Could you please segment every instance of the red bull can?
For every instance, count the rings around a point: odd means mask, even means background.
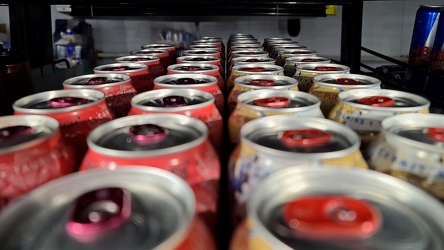
[[[331,63],[331,59],[324,57],[309,55],[302,55],[300,56],[292,56],[288,57],[285,59],[284,70],[284,75],[287,76],[292,77],[295,75],[296,71],[296,67],[301,64],[312,63]]]
[[[114,73],[125,74],[131,77],[131,83],[134,87],[138,93],[140,93],[154,89],[153,88],[153,77],[149,73],[147,65],[139,63],[112,63],[114,64],[109,64],[98,66],[94,68],[94,74],[110,74]]]
[[[153,55],[159,57],[160,62],[165,69],[169,66],[175,63],[170,55],[170,52],[166,49],[157,49],[151,48],[153,49],[146,49],[136,50],[130,51],[130,54],[133,55]]]
[[[148,68],[149,75],[153,78],[166,74],[166,70],[160,62],[160,61],[159,57],[152,55],[133,55],[131,56],[125,56],[116,58],[115,61],[119,63],[126,63],[130,62],[134,63],[134,62],[146,64]]]
[[[299,83],[299,90],[306,92],[311,88],[313,79],[315,76],[327,74],[339,74],[350,73],[350,68],[344,65],[327,63],[309,63],[305,64],[301,64],[296,67],[296,72],[294,77]]]
[[[149,44],[143,45],[142,44],[141,49],[165,49],[167,50],[172,61],[175,62],[178,56],[177,50],[176,49],[174,45],[160,43],[158,44]]]

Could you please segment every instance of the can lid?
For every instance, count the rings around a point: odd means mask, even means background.
[[[178,85],[184,85],[197,84],[197,81],[195,79],[191,78],[178,78],[177,81]]]
[[[338,67],[326,66],[318,66],[313,69],[316,71],[337,71],[342,69],[336,68]]]
[[[389,97],[385,96],[368,96],[370,97],[365,97],[358,100],[358,103],[361,104],[377,107],[389,107],[395,104],[395,100]]]
[[[379,211],[374,206],[363,200],[345,196],[321,196],[307,196],[287,202],[283,207],[282,212],[283,219],[291,229],[295,230],[299,238],[327,238],[331,239],[342,238],[367,238],[373,236],[381,226],[382,217]]]
[[[328,132],[317,129],[300,129],[296,130],[290,130],[282,132],[279,136],[282,143],[290,147],[320,146],[325,144],[333,139],[333,136]]]
[[[265,68],[263,67],[254,67],[248,68],[250,67],[247,67],[239,69],[242,71],[253,72],[261,72],[265,71]]]
[[[179,66],[174,68],[176,69],[174,70],[190,71],[195,71],[206,70],[210,69],[210,68],[198,66]]]
[[[0,129],[0,144],[2,144],[19,138],[24,136],[28,136],[32,134],[33,132],[33,128],[29,126],[21,125],[14,125],[16,126],[12,126],[1,128]]]
[[[122,65],[118,66],[116,66],[104,68],[103,70],[108,71],[123,71],[130,70],[132,69],[128,66]]]
[[[108,83],[108,78],[106,77],[95,77],[88,79],[86,82],[86,84],[91,85],[99,85]]]
[[[257,99],[253,100],[253,103],[258,106],[272,108],[282,108],[288,106],[290,103],[291,102],[289,98],[283,97],[268,97],[270,98],[265,98]]]
[[[48,100],[48,104],[53,108],[63,108],[81,105],[89,103],[90,102],[92,102],[86,98],[63,96],[65,97],[58,97]]]
[[[134,125],[129,127],[129,133],[133,138],[137,144],[144,145],[157,143],[164,140],[168,134],[168,129],[160,127],[160,126],[153,124],[144,124],[140,125]]]
[[[305,58],[300,60],[302,62],[317,62],[321,60],[322,59],[309,58]]]
[[[219,71],[219,67],[216,65],[205,63],[201,64],[191,63],[185,63],[181,64],[175,64],[168,66],[167,70],[170,72],[174,72],[181,71],[185,73],[185,72],[196,73],[197,71],[201,71],[202,73],[215,71]]]
[[[266,79],[253,79],[251,80],[250,80],[249,84],[257,86],[272,86],[276,85],[275,81],[274,80]]]
[[[187,101],[185,97],[181,96],[173,95],[175,96],[168,96],[163,98],[162,100],[165,107],[177,107],[186,106],[188,105]]]
[[[340,78],[336,79],[336,81],[337,84],[346,85],[363,85],[363,83],[359,81],[349,78]]]

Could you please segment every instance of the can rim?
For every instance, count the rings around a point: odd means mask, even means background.
[[[133,73],[137,72],[148,71],[148,67],[146,64],[140,63],[113,63],[111,64],[107,64],[98,66],[93,69],[94,73],[103,74],[108,74],[111,72],[116,72],[114,71],[107,71],[103,69],[110,67],[115,67],[124,66],[133,67],[137,69],[118,71],[120,73],[124,72],[127,73]]]
[[[161,57],[157,55],[161,55],[169,57],[169,51],[166,49],[161,49],[150,48],[146,49],[139,49],[130,51],[130,55],[146,55],[148,54],[143,52],[157,51],[160,53],[151,53],[147,55],[154,55]]]
[[[172,50],[175,50],[175,46],[170,44],[164,43],[152,43],[154,44],[149,44],[141,45],[141,49],[148,49],[150,48],[157,49],[159,48],[154,48],[151,46],[161,46],[161,49],[164,48]]]
[[[296,70],[298,70],[302,72],[307,72],[311,73],[322,74],[341,73],[345,73],[350,72],[350,67],[349,67],[345,65],[329,63],[308,63],[304,64],[300,64],[296,66]],[[320,71],[312,70],[316,67],[324,67],[322,66],[329,67],[335,67],[339,69],[341,70],[331,71]]]
[[[220,58],[219,58],[215,56],[202,56],[194,55],[192,56],[181,56],[176,59],[179,65],[179,62],[182,62],[182,64],[187,63],[193,63],[193,61],[183,61],[186,59],[199,58],[210,59],[206,61],[195,61],[196,63],[209,62],[220,62]]]
[[[341,89],[359,89],[376,88],[380,88],[381,84],[381,80],[377,78],[365,75],[357,74],[351,74],[347,73],[345,74],[324,74],[316,76],[313,79],[313,83],[323,86],[333,87]],[[327,80],[332,80],[330,79],[336,80],[340,78],[349,78],[355,80],[363,80],[371,83],[370,84],[356,85],[346,85],[324,82]]]
[[[182,52],[184,56],[197,55],[211,55],[216,54],[220,55],[221,52],[216,50],[197,49],[196,50],[188,49],[189,50],[185,50]],[[206,52],[208,53],[198,54],[193,53],[191,52],[195,52],[197,51],[201,52],[200,51]]]
[[[237,65],[232,67],[232,72],[234,72],[245,73],[251,75],[252,72],[248,71],[241,70],[242,68],[249,67],[261,67],[267,69],[273,69],[273,71],[257,72],[253,72],[253,74],[262,75],[272,74],[275,73],[280,73],[284,71],[283,67],[277,65],[269,64],[251,63],[252,64],[247,64]]]
[[[155,78],[154,83],[155,87],[156,85],[162,87],[175,89],[192,88],[197,88],[213,86],[217,86],[218,81],[216,77],[203,74],[197,74],[199,73],[191,74],[187,74],[175,73],[177,74],[172,74],[160,76]],[[187,78],[198,79],[206,79],[210,80],[209,82],[205,83],[192,84],[182,85],[174,85],[161,82],[170,78],[173,79]]]
[[[286,76],[276,75],[256,75],[252,74],[254,75],[247,75],[235,78],[234,80],[234,84],[239,86],[242,87],[250,89],[258,89],[258,90],[267,88],[268,89],[288,89],[299,85],[299,82],[294,78]],[[278,80],[287,81],[289,85],[283,85],[265,86],[267,87],[262,86],[252,85],[243,83],[244,81],[251,80],[249,79],[253,80],[257,79],[266,80],[275,80],[280,81]]]
[[[285,64],[287,65],[289,64],[296,65],[296,63],[299,63],[303,61],[301,60],[308,59],[318,59],[325,60],[325,62],[323,61],[318,62],[321,63],[331,62],[331,59],[326,57],[317,56],[311,55],[301,55],[299,56],[293,56],[285,58]],[[305,63],[314,63],[312,62],[302,62]]]
[[[141,63],[148,62],[155,62],[160,60],[160,58],[158,56],[154,55],[127,55],[129,56],[124,56],[115,58],[114,60],[119,63],[126,63],[129,61],[124,61],[125,58],[146,58],[147,60],[136,61]],[[133,61],[133,63],[137,63],[135,62]]]
[[[219,68],[217,65],[205,63],[184,63],[180,64],[174,64],[167,67],[167,71],[172,72],[174,73],[169,75],[181,74],[179,75],[190,74],[202,74],[212,72],[219,72]],[[202,67],[206,67],[210,69],[206,69],[194,71],[178,70],[174,68],[179,67],[194,67],[192,66],[197,67],[195,66]],[[168,76],[168,74],[167,75],[164,76]]]
[[[75,89],[97,89],[122,85],[127,83],[131,83],[131,77],[125,74],[120,74],[114,73],[112,74],[91,74],[83,75],[67,79],[61,84],[65,87],[67,87]],[[95,77],[113,77],[118,79],[116,80],[121,80],[120,82],[108,83],[97,85],[75,85],[78,81],[89,78],[93,78]]]

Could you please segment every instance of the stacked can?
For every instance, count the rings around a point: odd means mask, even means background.
[[[426,86],[426,91],[429,93],[439,93],[437,98],[442,98],[444,95],[442,92],[444,76],[444,6],[441,6],[443,10],[441,12],[435,38],[430,60],[430,71],[436,74],[429,75],[429,80]]]
[[[299,56],[292,56],[288,57],[285,59],[284,70],[284,75],[287,76],[292,77],[295,75],[296,71],[296,67],[301,64],[312,63],[330,63],[331,59],[323,57],[315,56],[311,55],[305,56],[307,55],[303,55]]]
[[[332,74],[334,73],[338,74],[345,73],[350,73],[350,68],[344,65],[327,63],[308,63],[306,64],[301,64],[296,67],[296,72],[294,78],[298,80],[299,84],[299,89],[302,91],[308,92],[308,91],[312,85],[313,78],[318,75],[328,74]]]
[[[189,46],[189,50],[206,51],[218,51],[221,59],[223,61],[225,61],[225,56],[224,51],[223,51],[221,46],[205,44],[206,43],[202,43],[200,44],[194,44]],[[186,55],[185,52],[184,50],[184,55]]]
[[[221,60],[221,64],[224,65],[225,65],[225,59],[222,53],[223,52],[218,50],[204,49],[190,49],[188,50],[184,50],[183,52],[183,56],[206,56],[217,57]]]
[[[217,80],[217,85],[220,90],[220,91],[224,91],[226,87],[225,82],[223,78],[220,74],[219,67],[215,65],[202,63],[198,64],[199,63],[185,63],[183,64],[174,64],[167,68],[167,75],[176,74],[201,74],[215,77]]]
[[[273,40],[267,42],[265,47],[264,48],[265,52],[266,51],[271,55],[274,46],[283,44],[287,44],[292,41],[291,40],[290,38],[285,38],[281,39],[277,39]],[[297,42],[293,42],[296,44],[297,44]],[[265,41],[264,42],[265,44]]]
[[[45,183],[74,171],[77,166],[74,165],[75,157],[73,149],[65,141],[60,131],[60,126],[57,120],[46,116],[32,115],[23,115],[19,116],[6,116],[0,117],[0,211],[6,205],[35,188]]]
[[[247,219],[234,235],[229,250],[284,249],[317,249],[346,250],[357,249],[366,250],[383,249],[398,250],[413,249],[417,250],[436,249],[444,249],[444,220],[441,216],[444,212],[443,206],[433,198],[418,188],[390,176],[372,171],[331,168],[318,168],[313,165],[307,164],[297,168],[288,168],[272,174],[258,185],[253,192],[247,204]]]
[[[178,57],[178,54],[176,49],[174,45],[166,44],[147,44],[141,46],[141,49],[165,49],[167,50],[172,61],[175,62]]]
[[[146,64],[148,68],[149,75],[150,75],[154,78],[166,74],[166,70],[160,62],[160,61],[159,57],[152,55],[132,55],[128,56],[125,56],[116,58],[115,61],[118,63],[123,63],[134,62]]]
[[[153,88],[153,75],[149,71],[147,65],[140,63],[115,63],[113,64],[109,64],[98,66],[94,68],[94,74],[109,74],[116,73],[125,74],[131,77],[131,83],[134,87],[138,93],[140,93],[154,89]]]
[[[279,75],[283,76],[283,68],[279,66],[275,65],[265,64],[261,64],[251,63],[253,64],[249,64],[234,66],[232,67],[232,71],[227,81],[226,87],[227,93],[230,93],[234,86],[234,82],[236,78],[243,76],[250,75]]]
[[[0,216],[0,239],[3,250],[22,249],[34,249],[38,250],[55,249],[72,249],[81,250],[94,249],[98,250],[113,249],[162,249],[183,250],[187,249],[206,250],[217,250],[214,237],[209,233],[208,228],[196,214],[196,200],[189,185],[178,177],[166,171],[154,168],[135,166],[117,166],[124,168],[113,171],[92,171],[84,173],[75,173],[51,182],[38,188],[29,195],[7,208]]]
[[[136,50],[130,51],[130,54],[133,55],[153,55],[159,57],[160,62],[165,69],[169,66],[175,63],[175,62],[171,56],[169,51],[166,49],[139,49],[141,50]]]
[[[229,58],[228,59],[228,63],[227,61],[228,66],[233,66],[233,60],[237,57],[253,57],[268,58],[269,56],[268,52],[261,50],[261,51],[254,49],[249,49],[245,50],[238,50],[232,51]]]
[[[222,38],[218,37],[202,36],[204,37],[200,37],[192,42],[194,44],[203,44],[215,46],[223,48],[222,49],[222,51],[225,55],[226,47],[225,49],[225,44],[223,43]]]

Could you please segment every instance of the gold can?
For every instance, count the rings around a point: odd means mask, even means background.
[[[287,76],[292,77],[295,75],[296,71],[296,67],[299,65],[309,63],[331,63],[331,59],[324,57],[308,55],[302,55],[300,56],[295,56],[287,57],[285,60],[284,71],[284,75]]]
[[[318,75],[313,78],[313,83],[311,87],[308,92],[313,95],[317,96],[321,101],[321,109],[325,117],[329,117],[328,116],[331,110],[336,103],[338,94],[343,91],[355,89],[381,89],[381,81],[376,78],[364,75],[356,74],[328,74],[324,75]]]
[[[226,87],[227,93],[230,93],[232,89],[234,86],[234,82],[237,77],[239,77],[247,75],[279,75],[283,76],[283,68],[279,66],[275,65],[263,64],[250,63],[252,64],[247,64],[243,65],[233,66],[232,69],[231,73],[226,83]]]
[[[418,95],[401,91],[384,89],[356,89],[342,92],[338,94],[338,99],[328,116],[329,119],[345,125],[356,131],[361,138],[361,148],[362,152],[366,152],[368,145],[376,139],[380,133],[382,119],[399,114],[410,113],[429,113],[430,101],[423,97]]]
[[[229,93],[227,101],[230,114],[236,106],[237,102],[237,97],[242,93],[251,91],[256,90],[266,89],[281,90],[291,90],[298,91],[298,82],[293,78],[284,76],[276,75],[249,75],[236,78],[234,84],[233,90]]]
[[[247,57],[245,56],[252,57],[257,57],[268,58],[269,56],[269,54],[265,51],[261,50],[261,51],[256,50],[252,49],[254,50],[240,50],[232,51],[230,57],[228,57],[228,65],[231,66],[233,65],[233,59],[237,57]]]
[[[229,65],[228,71],[227,74],[228,78],[230,76],[232,67],[234,66],[248,64],[254,63],[261,64],[268,64],[273,65],[275,64],[275,60],[273,58],[267,57],[251,57],[248,56],[244,57],[239,57],[233,58],[232,63],[232,65]]]
[[[305,64],[297,65],[295,75],[293,76],[299,83],[299,89],[302,91],[308,92],[312,84],[312,81],[315,76],[326,74],[331,74],[350,73],[350,68],[344,65],[327,63],[309,63]]]
[[[276,65],[283,66],[285,65],[286,58],[290,57],[299,56],[317,56],[317,51],[308,49],[298,48],[300,49],[295,49],[281,50],[279,51],[277,56],[276,59]]]

